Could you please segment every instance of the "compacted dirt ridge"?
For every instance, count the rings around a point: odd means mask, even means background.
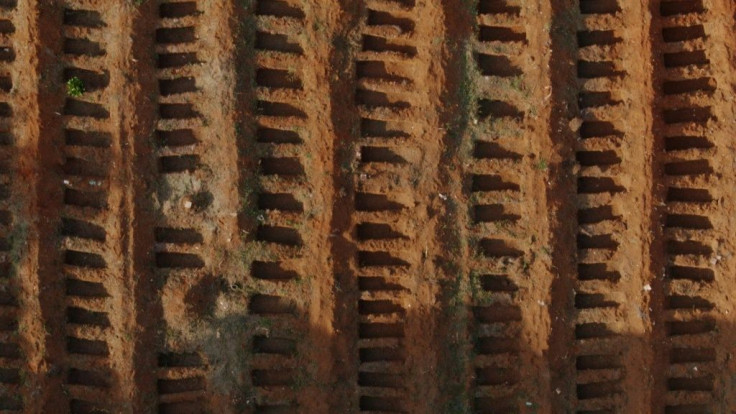
[[[731,296],[736,268],[736,176],[735,163],[736,5],[725,0],[0,0],[0,413],[157,414],[234,413],[437,413],[712,414],[736,412],[736,307]]]

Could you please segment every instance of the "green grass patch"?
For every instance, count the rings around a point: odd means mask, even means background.
[[[79,77],[75,76],[71,78],[66,82],[67,91],[67,95],[71,97],[78,97],[85,93],[86,91],[84,83]]]

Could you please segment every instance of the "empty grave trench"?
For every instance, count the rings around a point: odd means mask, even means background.
[[[518,2],[509,1],[489,0],[479,0],[477,9],[479,14],[506,14],[514,16],[519,16],[521,9],[518,4]]]
[[[61,233],[67,236],[89,239],[104,242],[106,239],[106,233],[104,227],[86,221],[68,218],[62,218]]]
[[[518,306],[510,305],[492,305],[490,306],[477,306],[473,307],[473,314],[476,320],[481,323],[505,323],[521,321],[521,310]]]
[[[382,251],[358,251],[358,262],[360,267],[375,267],[379,266],[396,267],[409,267],[410,263],[407,261],[388,252]]]
[[[621,38],[617,36],[615,30],[586,30],[586,31],[577,31],[577,39],[578,45],[580,48],[593,45],[612,45],[620,42]]]
[[[358,372],[358,385],[366,387],[393,388],[403,388],[405,380],[401,374],[395,374],[375,372]]]
[[[362,363],[389,361],[402,361],[405,359],[406,355],[405,351],[401,348],[387,347],[368,347],[359,349],[359,358]]]
[[[253,340],[253,351],[256,353],[273,354],[287,356],[291,356],[296,354],[297,346],[296,341],[288,338],[279,338],[260,336],[256,336]]]
[[[667,201],[678,202],[707,203],[713,201],[713,197],[708,189],[694,188],[668,187],[666,199]]]
[[[667,277],[676,280],[678,279],[707,282],[712,282],[715,277],[713,270],[705,268],[701,268],[688,266],[669,266],[667,270]]]
[[[66,295],[71,296],[94,298],[102,298],[110,296],[102,283],[86,281],[72,278],[66,278]]]
[[[705,334],[714,330],[716,326],[715,320],[710,319],[700,319],[702,320],[682,321],[674,321],[666,322],[666,331],[668,336],[681,336]]]
[[[707,93],[715,91],[716,87],[716,83],[714,79],[709,77],[700,77],[702,78],[665,81],[662,87],[665,94],[670,95],[690,93],[700,92],[699,91]]]
[[[497,26],[481,26],[478,32],[478,39],[482,42],[515,42],[526,43],[527,41],[526,35],[521,28],[517,28]]]
[[[360,399],[359,406],[361,411],[379,412],[400,413],[406,412],[403,407],[403,402],[400,398],[396,397],[361,396]]]
[[[663,56],[665,68],[675,68],[689,66],[702,66],[709,65],[710,61],[706,56],[705,51],[701,50],[694,51],[689,51],[666,53]]]
[[[198,269],[205,266],[205,262],[199,255],[188,253],[166,252],[157,252],[155,258],[156,266],[160,268],[181,269]]]
[[[189,26],[190,27],[161,28],[156,30],[155,37],[157,43],[166,44],[194,43],[197,39],[195,32],[195,27]]]
[[[263,116],[276,117],[283,117],[306,118],[307,116],[303,110],[289,103],[283,102],[275,102],[263,100],[259,100],[256,106],[258,114]]]
[[[299,144],[303,142],[298,132],[291,130],[285,130],[273,128],[266,128],[262,127],[257,129],[256,133],[257,141],[260,143],[291,144]]]
[[[393,62],[388,62],[377,60],[362,60],[357,62],[356,63],[356,75],[358,79],[363,78],[377,79],[396,84],[403,84],[407,85],[413,83],[410,77],[406,76],[406,70],[400,65]]]
[[[85,92],[92,92],[106,88],[109,84],[110,80],[110,74],[107,70],[100,72],[74,67],[66,67],[63,72],[63,78],[65,82],[74,77],[78,78],[83,81]]]
[[[285,1],[279,0],[257,0],[256,14],[263,16],[288,17],[290,18],[301,19],[305,17],[304,12],[297,6]]]
[[[83,101],[75,99],[67,99],[62,112],[66,115],[81,117],[86,117],[98,119],[108,119],[110,116],[110,112],[101,105],[96,103]]]
[[[390,200],[388,196],[382,194],[366,193],[361,193],[355,194],[355,206],[358,211],[394,211],[404,209],[403,205],[397,202]]]
[[[362,41],[363,50],[365,51],[394,53],[407,58],[411,58],[417,55],[417,51],[416,47],[406,44],[396,43],[386,38],[372,35],[363,35]]]
[[[581,109],[588,108],[600,107],[605,106],[611,106],[619,104],[621,101],[614,98],[612,92],[608,91],[600,92],[586,92],[581,91],[578,95],[578,104]]]
[[[203,401],[199,400],[179,402],[172,402],[162,403],[158,405],[158,414],[173,414],[190,413],[194,413],[201,412],[203,408]]]
[[[295,380],[296,373],[294,370],[284,369],[276,369],[262,370],[253,370],[251,374],[252,381],[254,386],[258,387],[281,386],[290,386]]]
[[[484,174],[482,175],[478,174],[472,176],[471,190],[475,192],[504,191],[519,191],[520,189],[519,185],[515,183],[507,181],[502,177],[497,175],[488,175]]]
[[[603,308],[615,308],[619,306],[619,303],[613,300],[609,300],[606,295],[602,294],[588,293],[576,293],[575,295],[574,304],[575,308],[580,309]]]
[[[613,380],[611,381],[606,381],[594,382],[583,384],[578,384],[576,387],[577,398],[582,400],[606,397],[613,394],[618,394],[623,392],[620,381]]]
[[[518,160],[522,159],[522,155],[506,148],[498,143],[482,141],[476,141],[474,144],[473,157],[480,159],[505,159]]]
[[[159,6],[159,16],[162,18],[181,18],[189,16],[194,16],[198,14],[197,3],[194,1],[187,1],[183,2],[169,3],[164,3]]]
[[[302,237],[297,230],[289,227],[277,226],[270,226],[262,225],[257,227],[256,236],[256,240],[291,246],[299,246],[303,245]]]
[[[106,342],[98,340],[90,340],[71,337],[67,337],[67,351],[72,354],[89,355],[103,357],[109,356],[109,347]]]
[[[256,70],[255,82],[258,86],[271,88],[302,89],[302,83],[297,73],[288,70],[261,68]]]
[[[667,0],[660,3],[659,11],[661,16],[666,17],[694,13],[702,13],[706,11],[702,0]]]
[[[610,337],[617,335],[604,323],[593,322],[589,323],[576,324],[575,329],[575,338],[579,340],[583,339],[600,338]]]
[[[358,88],[356,91],[355,100],[357,105],[363,105],[367,107],[379,107],[388,108],[394,110],[399,110],[412,107],[410,103],[400,99],[402,98],[393,97],[387,93]]]
[[[197,353],[162,353],[158,355],[158,366],[163,367],[195,367],[202,366],[204,362],[201,356]]]
[[[482,289],[486,291],[499,292],[514,292],[518,290],[518,286],[510,279],[506,276],[500,275],[485,274],[478,277],[481,285]]]
[[[205,381],[203,377],[189,377],[191,378],[171,379],[159,379],[157,383],[157,389],[160,394],[169,394],[187,392],[202,390],[205,388]]]
[[[500,337],[479,337],[476,341],[475,348],[476,352],[482,355],[490,355],[509,354],[518,353],[521,349],[521,345],[518,338]]]
[[[68,373],[68,383],[75,385],[83,385],[98,388],[109,388],[110,386],[108,376],[98,372],[71,368]]]
[[[358,305],[358,310],[359,314],[369,315],[376,314],[403,314],[405,311],[402,306],[390,300],[359,300]]]
[[[277,281],[287,281],[297,279],[299,276],[296,271],[285,268],[281,263],[277,262],[254,261],[251,266],[251,275],[257,279]]]
[[[498,239],[482,239],[479,243],[479,248],[483,255],[490,257],[521,257],[524,253],[523,251],[513,246],[510,241]]]
[[[184,52],[180,53],[162,53],[158,54],[157,63],[158,69],[167,69],[178,68],[189,65],[193,65],[199,63],[196,53],[190,52]]]
[[[167,156],[159,157],[159,172],[170,174],[172,173],[193,172],[200,166],[200,157],[197,155],[177,155],[175,156]]]
[[[259,315],[269,315],[292,314],[296,311],[296,306],[289,299],[277,296],[271,295],[258,294],[251,297],[249,304],[249,310],[253,313]]]
[[[362,137],[369,138],[407,138],[410,136],[401,125],[401,121],[392,121],[378,120],[366,118],[362,118],[360,129]]]
[[[519,382],[520,378],[519,374],[516,370],[498,367],[496,366],[489,366],[491,367],[480,368],[476,368],[475,372],[476,384],[483,386],[497,386],[504,385],[508,386]]]
[[[103,148],[107,148],[111,145],[112,137],[109,133],[97,131],[86,131],[75,129],[64,129],[65,145],[72,146]]]
[[[713,303],[707,300],[700,297],[692,296],[675,295],[671,295],[666,297],[665,302],[665,307],[669,309],[710,309],[714,308]]]
[[[162,96],[166,96],[198,91],[197,90],[195,77],[178,77],[180,78],[164,79],[159,79],[159,90]]]
[[[291,54],[299,55],[303,54],[303,47],[296,41],[291,39],[288,35],[275,33],[271,33],[262,31],[258,31],[256,34],[255,48],[258,50],[263,50],[274,51]]]
[[[415,25],[413,20],[406,18],[397,17],[387,12],[370,9],[368,11],[367,24],[373,26],[392,26],[398,28],[401,33],[410,33],[414,31]]]
[[[703,25],[692,25],[694,26],[689,26],[667,27],[662,29],[662,36],[665,42],[679,42],[701,38],[705,37],[706,34]]]
[[[68,307],[66,312],[67,322],[71,324],[86,325],[109,327],[110,323],[107,313],[92,311],[77,307]]]
[[[107,54],[100,44],[100,43],[86,39],[78,38],[64,38],[63,50],[65,54],[80,56],[97,57]],[[0,55],[0,60],[9,60],[4,58]]]
[[[401,291],[405,289],[401,284],[393,282],[381,277],[376,277],[362,276],[358,278],[358,286],[360,290],[365,291]]]
[[[63,25],[96,28],[100,28],[106,26],[99,12],[93,10],[73,9],[65,8],[63,14]]]
[[[604,206],[585,208],[578,209],[577,215],[579,224],[590,224],[599,223],[599,222],[616,220],[618,216],[615,215],[613,211],[613,207],[609,205],[604,205]]]
[[[394,230],[389,224],[379,223],[371,223],[365,222],[363,223],[359,223],[356,228],[357,237],[361,240],[373,240],[396,239],[407,238],[402,233]]]

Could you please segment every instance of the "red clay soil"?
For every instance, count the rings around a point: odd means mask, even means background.
[[[547,0],[539,2],[507,0],[0,0],[0,412],[96,414],[291,413],[617,413],[710,414],[736,412],[734,301],[736,194],[735,146],[736,6],[727,0]]]

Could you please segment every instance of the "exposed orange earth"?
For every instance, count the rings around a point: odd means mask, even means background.
[[[0,0],[0,413],[156,414],[233,413],[438,413],[711,414],[736,412],[736,309],[732,295],[736,286],[736,101],[736,4],[725,0]]]

